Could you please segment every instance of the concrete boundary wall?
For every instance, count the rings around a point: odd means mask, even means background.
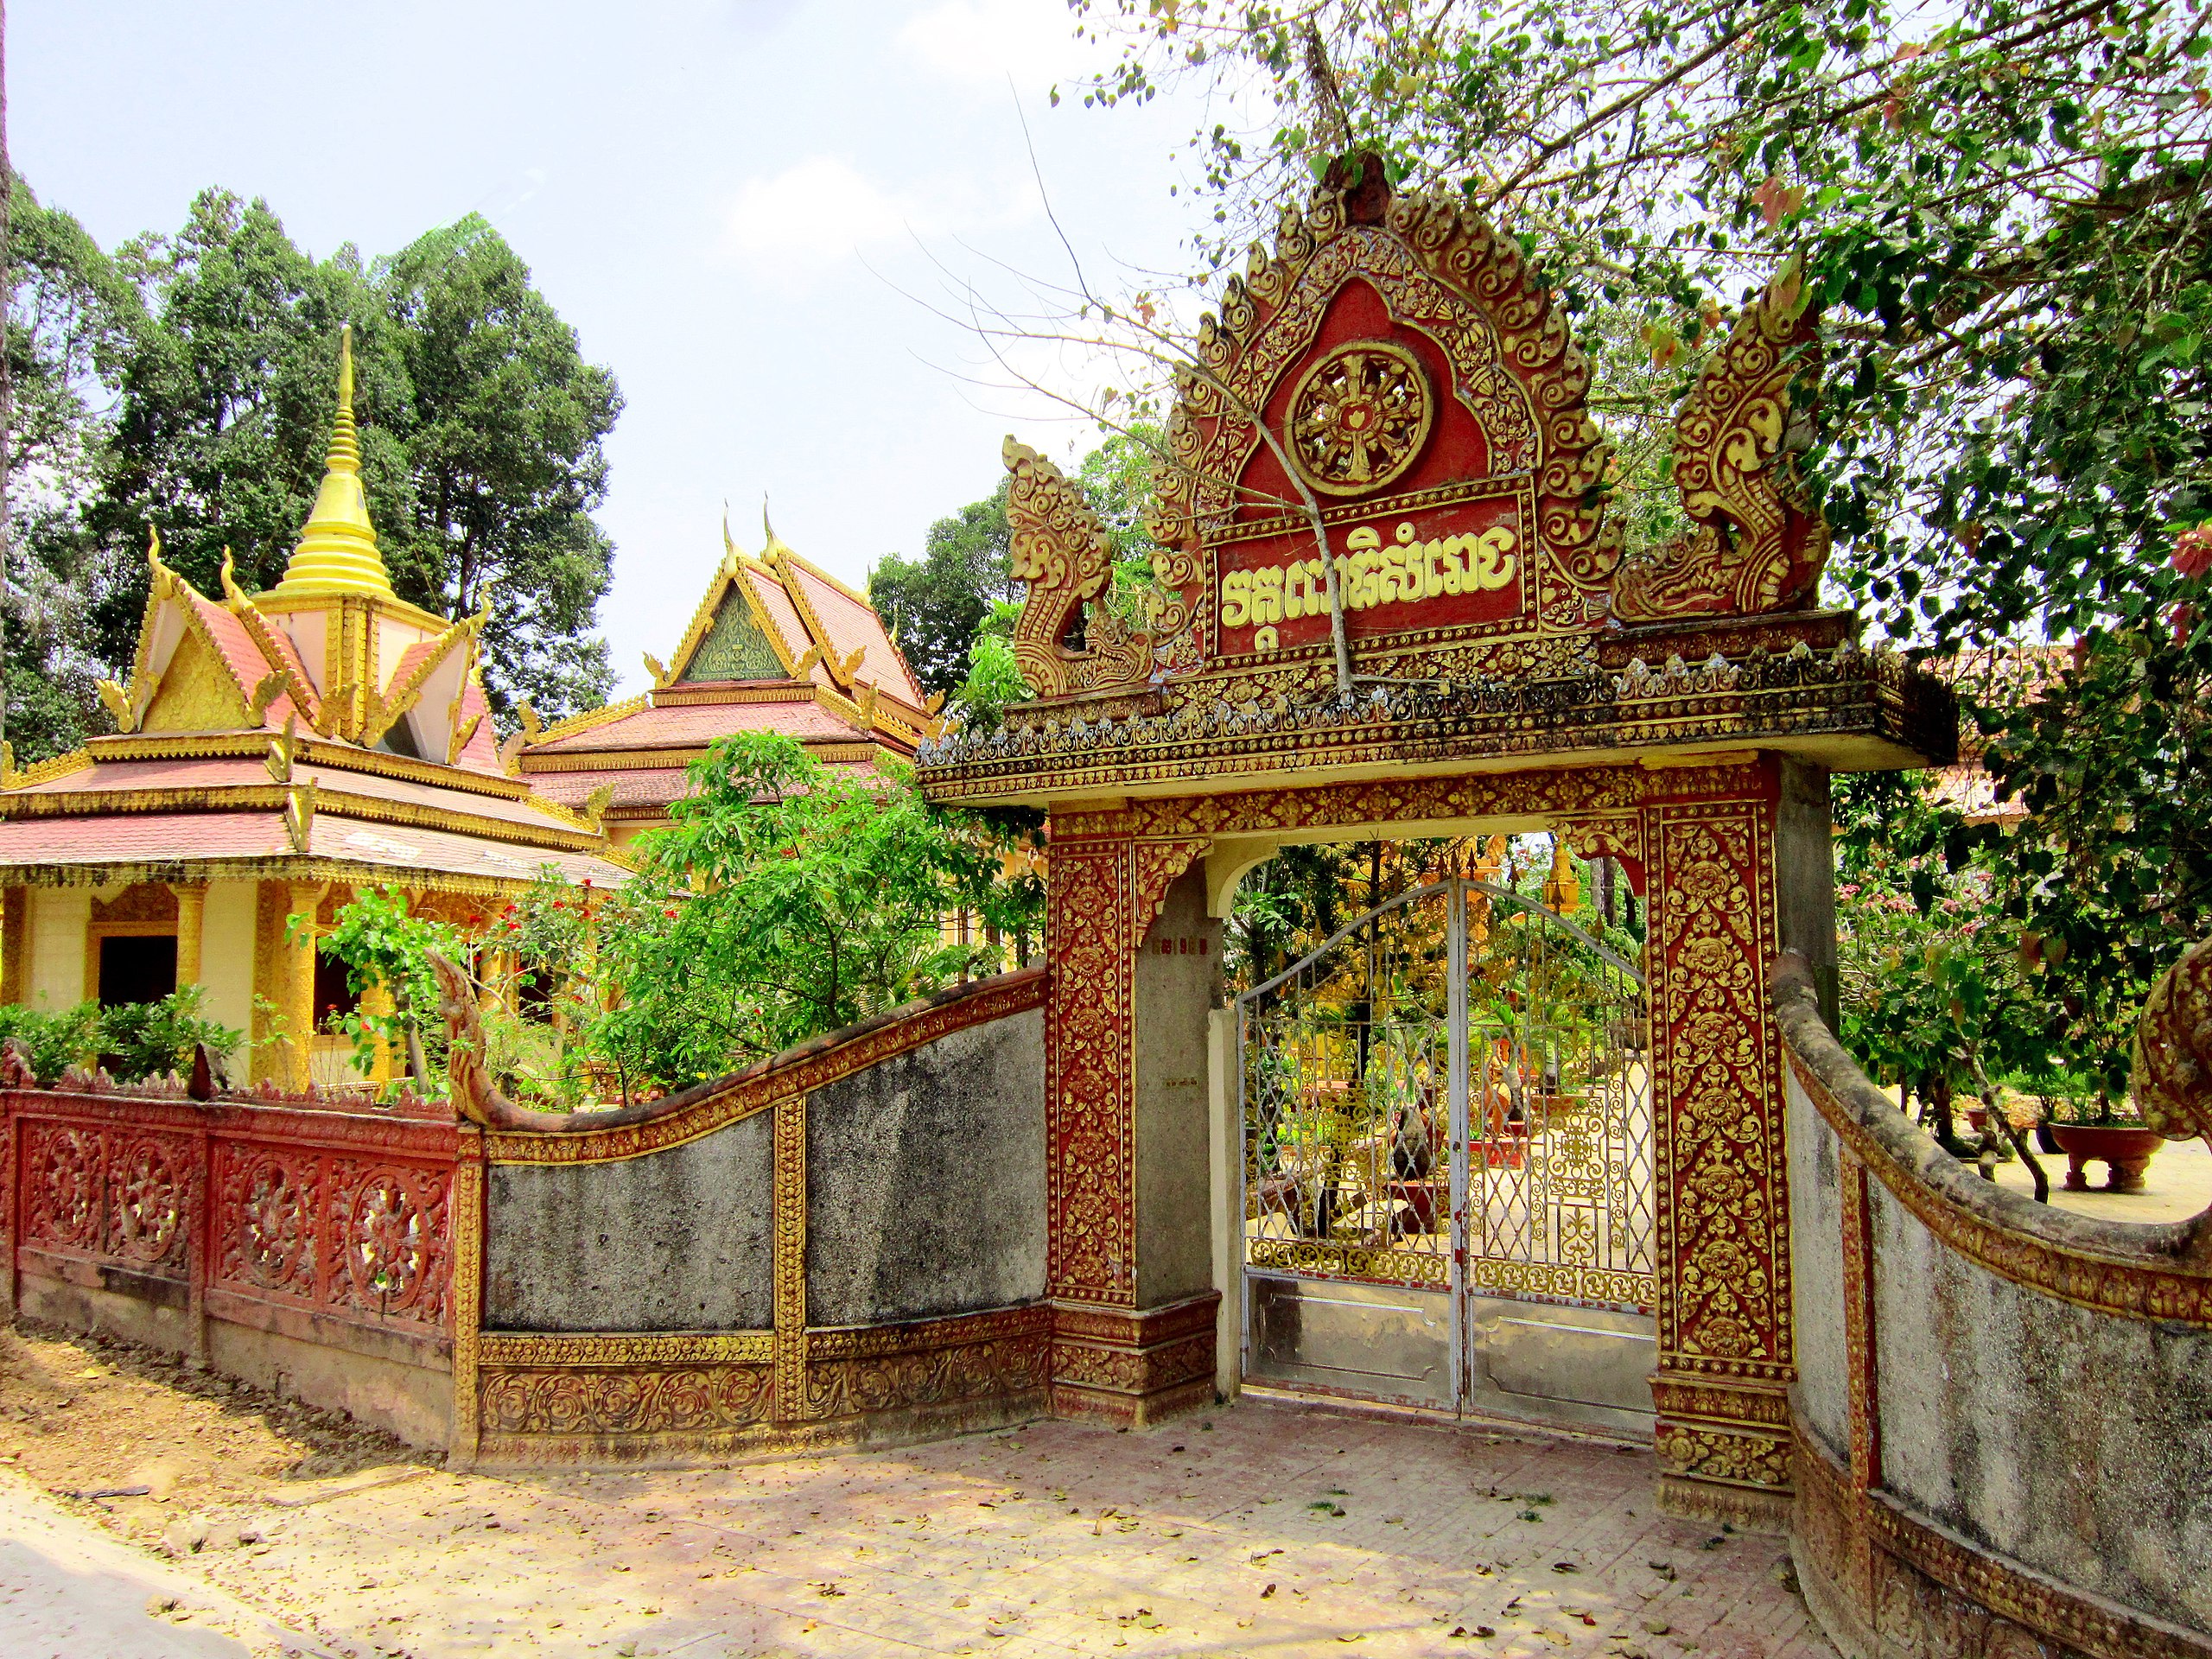
[[[1936,1147],[1861,1073],[1821,1020],[1811,974],[1786,955],[1775,969],[1775,1003],[1785,1039],[1799,1378],[1792,1400],[1796,1488],[1791,1545],[1809,1605],[1849,1659],[1948,1655],[2212,1656],[2212,1231],[2204,1219],[2160,1226],[2107,1223],[2053,1210],[1983,1181]]]
[[[890,1443],[1034,1418],[1048,1409],[1055,1317],[1044,1300],[1046,1205],[1042,1007],[1047,979],[1041,968],[965,986],[814,1041],[685,1094],[619,1112],[530,1122],[496,1100],[485,1111],[480,1322],[457,1327],[454,1462],[486,1465],[652,1465],[772,1457],[829,1446]]]

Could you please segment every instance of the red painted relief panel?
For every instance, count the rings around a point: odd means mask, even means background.
[[[1647,962],[1651,976],[1662,1203],[1660,1256],[1672,1269],[1661,1276],[1659,1339],[1663,1369],[1780,1383],[1790,1380],[1789,1287],[1778,1039],[1765,995],[1766,964],[1775,948],[1770,804],[1746,802],[1656,808],[1656,893]]]
[[[197,1163],[196,1150],[191,1139],[120,1128],[35,1120],[22,1125],[24,1193],[22,1243],[57,1253],[117,1262],[139,1271],[175,1277],[184,1274]]]
[[[1046,1025],[1049,1236],[1048,1287],[1055,1297],[1124,1305],[1135,1301],[1133,1064],[1130,1028],[1134,963],[1129,944],[1134,894],[1133,848],[1128,842],[1054,846],[1049,870],[1046,949],[1053,972]]]

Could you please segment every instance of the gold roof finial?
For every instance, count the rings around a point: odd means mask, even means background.
[[[341,335],[337,410],[327,461],[327,469],[305,531],[272,597],[360,594],[396,599],[368,512],[359,470],[360,456],[353,411],[353,370],[349,325]]]

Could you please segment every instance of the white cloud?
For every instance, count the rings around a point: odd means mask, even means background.
[[[1068,10],[1050,0],[947,0],[912,18],[900,33],[899,44],[922,63],[947,78],[965,82],[1003,84],[1009,75],[1026,90],[1066,79],[1078,73],[1097,49],[1075,39]]]
[[[746,181],[728,209],[721,243],[721,251],[739,261],[778,270],[815,269],[840,262],[857,251],[912,234],[927,236],[945,228],[957,216],[919,196],[887,190],[838,158],[819,155],[799,162],[779,175]]]
[[[798,162],[777,175],[751,178],[741,186],[725,210],[718,251],[727,260],[753,268],[757,274],[787,281],[810,275],[889,245],[935,240],[1026,222],[1038,212],[1033,185],[1010,175],[984,189],[975,178],[941,178],[904,188],[888,188],[836,156],[815,156]]]

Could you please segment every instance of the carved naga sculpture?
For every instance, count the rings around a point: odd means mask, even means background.
[[[2145,1126],[2173,1140],[2212,1136],[2212,939],[2194,945],[2153,986],[2139,1017],[2133,1054],[2131,1089]]]
[[[440,991],[440,1009],[448,1033],[448,1071],[452,1103],[460,1117],[485,1128],[512,1128],[525,1119],[524,1114],[500,1093],[484,1063],[485,1043],[475,989],[467,975],[438,952],[430,952],[429,962]]]
[[[1623,563],[1613,583],[1612,610],[1624,622],[1649,622],[1696,615],[1758,614],[1800,608],[1811,601],[1831,546],[1828,530],[1796,473],[1790,385],[1814,365],[1815,322],[1795,280],[1776,283],[1745,310],[1719,353],[1706,368],[1677,418],[1673,472],[1691,528],[1664,547]]]
[[[1012,478],[1007,506],[1013,576],[1027,585],[1027,595],[1012,640],[1016,662],[1033,695],[1039,699],[1143,690],[1149,682],[1153,643],[1147,632],[1131,628],[1100,601],[1112,581],[1111,549],[1103,526],[1077,486],[1071,484],[1051,461],[1008,435],[1003,446],[1003,459]],[[1081,645],[1070,643],[1080,631]]]

